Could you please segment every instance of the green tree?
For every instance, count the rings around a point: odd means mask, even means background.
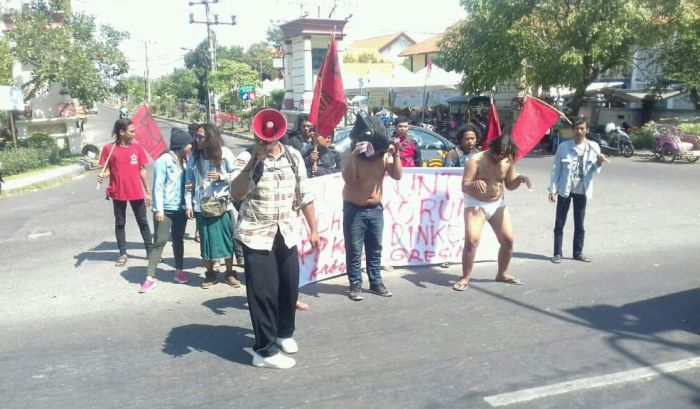
[[[8,43],[5,38],[0,38],[0,85],[13,85],[13,80],[12,73],[13,61]]]
[[[281,49],[284,45],[284,34],[277,24],[273,24],[271,23],[266,32],[266,40],[269,45],[277,49]]]
[[[660,75],[656,82],[657,85],[665,87],[672,84],[688,90],[691,98],[695,104],[697,109],[700,109],[700,18],[697,18],[684,25],[677,25],[677,31],[666,44],[661,47],[657,62]]]
[[[146,100],[145,83],[145,78],[138,76],[131,76],[126,78],[121,79],[114,88],[114,92],[118,95],[134,104],[138,104]]]
[[[273,67],[272,60],[274,56],[274,50],[265,42],[259,42],[251,45],[245,53],[242,60],[245,63],[256,69],[261,73],[262,80],[276,78],[276,71]]]
[[[72,96],[81,100],[84,105],[91,105],[96,101],[102,100],[109,92],[111,82],[120,78],[128,69],[125,57],[118,48],[119,43],[129,36],[125,33],[120,32],[108,26],[103,27],[98,31],[93,17],[81,13],[73,14],[66,12],[63,26],[52,27],[50,10],[44,2],[35,0],[17,16],[16,25],[9,33],[9,37],[16,42],[13,52],[22,64],[31,68],[31,79],[22,85],[26,101],[47,88],[52,83],[62,83]]]
[[[184,57],[185,67],[192,70],[199,82],[198,89],[198,98],[200,102],[204,103],[207,98],[206,84],[207,74],[209,69],[210,63],[207,40],[205,39],[193,50],[189,51]],[[216,47],[216,57],[217,61],[228,60],[242,61],[244,53],[243,48],[239,46],[234,46],[230,47]]]
[[[198,79],[192,70],[185,68],[176,69],[170,74],[164,76],[155,81],[153,85],[153,91],[155,95],[162,96],[171,96],[180,99],[188,99],[197,97],[199,83]]]
[[[236,105],[239,101],[238,92],[241,86],[248,85],[260,86],[260,80],[259,73],[249,65],[244,63],[230,60],[220,60],[217,69],[218,70],[209,76],[207,83],[210,88],[218,94],[222,95],[222,102],[227,105]]]
[[[662,2],[650,0],[461,0],[468,15],[466,19],[447,30],[439,46],[439,54],[434,62],[444,68],[464,73],[462,85],[465,92],[479,93],[515,83],[518,89],[523,90],[560,86],[575,89],[571,105],[574,115],[578,112],[587,86],[596,80],[600,74],[610,69],[630,66],[634,52],[638,47],[652,44],[669,35],[674,23],[691,7],[691,2],[668,0]]]

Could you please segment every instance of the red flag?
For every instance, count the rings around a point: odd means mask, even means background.
[[[310,110],[309,119],[316,127],[316,131],[323,136],[331,135],[335,127],[345,115],[347,111],[347,106],[337,54],[335,37],[330,43],[326,57],[318,72],[312,103]]]
[[[523,108],[513,127],[512,134],[513,138],[519,149],[519,154],[516,161],[523,157],[535,147],[545,135],[546,131],[556,123],[561,116],[558,112],[535,98],[526,98]]]
[[[148,153],[152,158],[157,159],[167,148],[166,142],[165,142],[157,125],[151,115],[146,105],[142,105],[131,118],[135,128],[135,139]]]
[[[491,101],[488,111],[488,115],[487,134],[483,144],[483,150],[487,150],[489,142],[496,137],[501,136],[502,132],[501,128],[500,121],[495,105]]]

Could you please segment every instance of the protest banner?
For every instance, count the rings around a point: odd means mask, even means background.
[[[464,202],[461,188],[462,168],[404,168],[402,179],[398,181],[385,177],[383,202],[384,208],[383,254],[382,264],[398,267],[438,264],[443,262],[460,263],[464,244]],[[321,244],[319,250],[312,249],[309,243],[309,230],[306,224],[302,225],[302,240],[299,246],[300,286],[346,273],[343,228],[342,191],[344,183],[340,173],[309,179],[315,196],[315,207]],[[489,227],[485,226],[477,254],[477,261],[496,260],[498,244],[494,234]]]

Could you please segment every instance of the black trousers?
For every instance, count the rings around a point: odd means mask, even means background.
[[[554,255],[562,256],[562,248],[563,232],[571,202],[573,201],[574,235],[573,246],[573,258],[582,254],[585,234],[584,223],[586,208],[587,198],[585,194],[579,194],[571,193],[568,197],[558,196],[557,201],[556,216],[554,232]]]
[[[295,327],[296,302],[298,297],[299,275],[299,267],[297,247],[287,248],[281,234],[278,229],[271,251],[251,249],[243,243],[243,251],[245,259],[245,266],[246,288],[250,314],[255,337],[254,351],[265,357],[273,355],[278,352],[275,343],[275,339],[292,337]]]
[[[142,236],[147,254],[149,254],[153,245],[151,231],[148,222],[146,212],[146,205],[144,200],[125,201],[113,200],[113,204],[115,221],[115,232],[120,255],[126,255],[126,249],[125,227],[126,221],[126,204],[130,203]]]

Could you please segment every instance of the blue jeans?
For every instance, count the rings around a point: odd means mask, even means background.
[[[361,258],[364,244],[366,259],[366,264],[370,285],[377,285],[382,284],[381,269],[382,236],[383,230],[383,208],[381,204],[370,206],[361,207],[345,201],[343,207],[343,227],[346,255],[346,267],[350,284],[362,283],[361,264]]]

